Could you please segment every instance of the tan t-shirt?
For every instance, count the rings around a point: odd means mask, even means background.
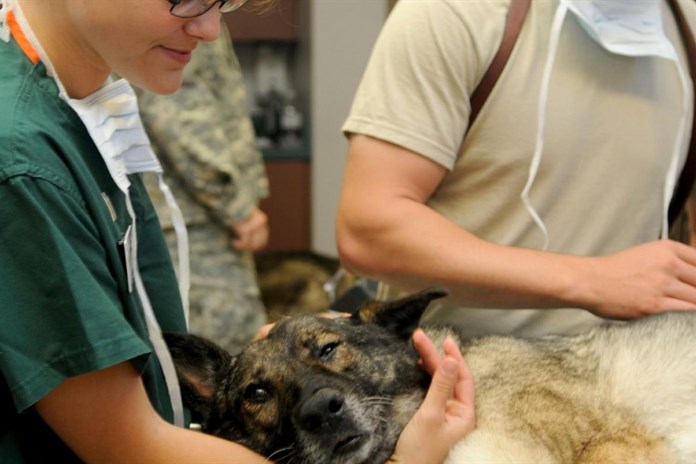
[[[374,50],[343,131],[368,135],[408,148],[451,170],[428,202],[431,207],[480,238],[500,244],[529,248],[542,248],[543,236],[519,197],[528,179],[537,133],[537,112],[543,71],[548,55],[552,21],[558,5],[556,0],[534,1],[508,64],[473,126],[468,129],[469,98],[494,56],[502,37],[509,0],[401,0],[387,21]],[[661,228],[663,190],[682,112],[683,92],[676,63],[657,57],[634,58],[610,54],[584,32],[575,16],[569,13],[563,23],[549,85],[541,163],[528,198],[548,229],[549,251],[580,255],[603,255],[658,238]],[[514,333],[531,336],[547,333],[574,332],[598,323],[599,319],[584,310],[506,310],[462,308],[446,304],[435,305],[426,315],[426,320],[459,324],[467,334]],[[663,20],[666,33],[677,49],[683,63],[687,63],[684,50],[673,16],[664,1]],[[696,3],[680,2],[692,28],[696,29]],[[688,130],[681,143],[681,164],[685,158],[690,135]],[[687,127],[691,127],[694,100],[688,95]]]

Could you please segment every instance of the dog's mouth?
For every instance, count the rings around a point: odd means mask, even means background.
[[[364,442],[365,434],[354,434],[356,435],[351,435],[344,438],[340,439],[334,447],[333,451],[334,455],[343,455],[355,452],[361,447]]]

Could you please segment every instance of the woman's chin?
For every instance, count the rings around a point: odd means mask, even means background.
[[[137,80],[130,80],[131,84],[142,89],[158,94],[167,95],[174,93],[181,87],[182,81],[182,73],[180,72],[171,72],[166,75],[160,75],[153,78],[144,79],[136,81]]]

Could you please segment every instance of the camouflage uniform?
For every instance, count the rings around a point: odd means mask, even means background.
[[[166,174],[165,178],[181,208],[189,231],[191,268],[190,331],[210,338],[234,353],[243,347],[266,321],[266,314],[260,296],[252,253],[233,249],[231,245],[232,225],[247,217],[262,198],[268,195],[268,184],[261,156],[255,145],[253,128],[247,113],[246,96],[242,74],[224,25],[221,37],[214,42],[200,44],[184,73],[183,85],[175,95],[161,96],[139,91],[139,100],[143,121]],[[151,179],[148,186],[167,237],[172,255],[176,263],[175,235],[165,201],[156,184],[156,179]]]

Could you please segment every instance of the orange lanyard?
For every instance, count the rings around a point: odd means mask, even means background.
[[[22,50],[32,63],[37,64],[40,60],[39,55],[22,30],[15,16],[13,10],[7,13],[6,20],[12,34],[20,48]]]

